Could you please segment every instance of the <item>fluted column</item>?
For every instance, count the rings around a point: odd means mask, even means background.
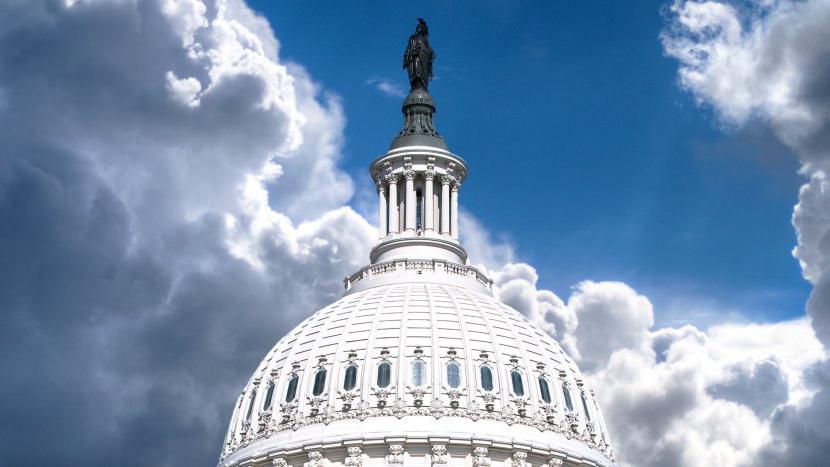
[[[433,193],[433,185],[434,171],[428,170],[425,174],[425,186],[423,204],[424,202],[424,230],[434,230]]]
[[[456,182],[452,184],[451,195],[451,210],[450,214],[451,220],[451,235],[454,239],[458,239],[459,235],[458,214],[458,194],[460,187],[460,183]]]
[[[391,174],[387,176],[387,181],[389,185],[389,233],[398,233],[399,227],[398,213],[397,188],[397,183],[398,175],[393,175]]]
[[[441,188],[441,219],[440,234],[450,234],[450,191],[450,187],[451,177],[444,174],[441,178],[442,187]]]
[[[386,236],[388,231],[387,228],[387,204],[384,181],[381,177],[376,181],[378,194],[378,217],[379,237],[382,238]]]
[[[414,231],[416,224],[416,197],[414,187],[414,171],[410,170],[404,171],[405,183],[405,227],[407,231]]]

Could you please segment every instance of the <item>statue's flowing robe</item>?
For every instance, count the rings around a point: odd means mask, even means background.
[[[412,89],[420,88],[426,90],[431,79],[432,75],[432,62],[434,57],[434,53],[425,35],[417,34],[413,34],[410,39],[404,54],[404,66],[407,70],[409,76]]]

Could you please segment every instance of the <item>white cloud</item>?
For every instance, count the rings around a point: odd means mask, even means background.
[[[741,125],[753,119],[767,123],[779,139],[794,150],[802,163],[802,171],[809,179],[799,192],[799,203],[794,207],[793,222],[799,239],[794,252],[805,276],[815,286],[806,307],[812,329],[782,329],[780,325],[711,329],[731,337],[719,354],[734,354],[741,348],[750,349],[754,355],[776,354],[773,360],[787,376],[789,402],[777,408],[772,419],[771,441],[759,451],[752,465],[771,465],[812,466],[824,462],[830,439],[818,420],[830,417],[830,379],[821,376],[830,370],[827,361],[816,362],[817,355],[823,353],[814,344],[806,346],[794,339],[830,345],[830,277],[827,273],[830,254],[830,200],[827,196],[826,174],[830,161],[830,71],[826,64],[830,51],[830,0],[787,1],[778,0],[750,3],[678,0],[671,7],[670,26],[662,36],[665,52],[679,61],[680,83],[703,104],[711,106],[729,125]],[[745,367],[733,373],[753,378],[757,371]],[[745,385],[726,382],[727,388],[751,388],[754,383],[749,380]],[[787,352],[788,345],[799,352]],[[756,410],[764,401],[755,401]]]
[[[402,85],[387,78],[377,77],[371,77],[365,81],[365,84],[373,87],[385,95],[391,97],[402,98],[406,96],[406,91]]]

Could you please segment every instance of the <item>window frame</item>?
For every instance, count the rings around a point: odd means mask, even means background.
[[[545,404],[549,405],[553,403],[554,399],[553,395],[551,391],[551,387],[550,383],[548,379],[545,375],[538,375],[538,383],[541,401]],[[547,399],[546,401],[545,394],[547,394]],[[544,390],[542,385],[544,382]]]
[[[510,391],[513,396],[518,397],[525,397],[527,394],[524,383],[524,375],[522,371],[517,367],[512,367],[508,372],[510,383]],[[518,394],[516,391],[514,376],[514,374],[517,374],[519,378],[519,383],[521,387],[522,394]]]
[[[394,386],[393,385],[394,365],[391,359],[384,359],[375,364],[375,371],[374,386],[379,389],[386,389]],[[380,374],[380,367],[383,365],[388,365],[389,371],[389,380],[386,386],[379,386]]]
[[[563,381],[561,387],[563,395],[564,409],[567,413],[574,413],[575,409],[573,405],[573,399],[569,384],[567,381]]]
[[[354,362],[349,362],[346,366],[344,370],[344,374],[342,384],[342,390],[344,391],[351,392],[359,387],[359,366]],[[349,374],[349,369],[354,369],[354,386],[351,388],[346,388],[347,379]]]
[[[449,359],[445,365],[445,374],[446,384],[448,388],[452,389],[456,389],[461,388],[463,384],[462,372],[462,364],[455,359]],[[457,368],[457,372],[458,384],[455,386],[452,385],[450,381],[450,366]]]
[[[326,393],[329,384],[328,371],[325,367],[321,366],[314,373],[310,389],[312,397],[319,397]],[[319,393],[315,393],[317,387],[318,375],[323,374],[323,380],[322,387]]]
[[[425,388],[429,386],[430,379],[429,376],[429,366],[425,359],[421,358],[413,358],[410,363],[409,381],[411,386],[415,388]],[[415,368],[417,364],[423,365],[423,380],[421,384],[417,384],[415,380]]]
[[[298,400],[300,377],[298,373],[291,373],[291,375],[286,383],[284,392],[283,401],[288,404],[292,403]],[[292,398],[290,399],[288,398],[289,392],[292,388],[292,383],[294,383],[293,390]]]
[[[478,373],[479,385],[481,390],[488,393],[496,391],[496,385],[494,377],[495,373],[492,366],[488,363],[483,363],[479,365]],[[483,370],[486,368],[489,372],[490,382],[491,389],[487,389],[484,384]]]
[[[273,397],[276,390],[276,384],[274,380],[269,380],[266,385],[266,389],[264,395],[262,399],[261,410],[262,412],[266,412],[270,410],[273,406]],[[268,406],[265,404],[268,403]]]

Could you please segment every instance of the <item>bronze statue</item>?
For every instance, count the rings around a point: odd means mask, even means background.
[[[427,90],[429,82],[432,78],[432,65],[435,54],[429,43],[427,25],[422,18],[418,18],[418,23],[415,34],[411,35],[403,58],[403,67],[407,70],[412,90],[418,89]]]

